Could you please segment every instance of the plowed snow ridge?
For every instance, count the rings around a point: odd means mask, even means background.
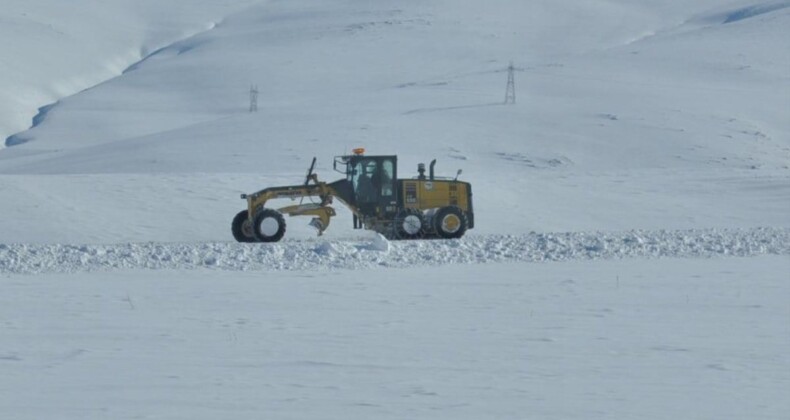
[[[630,258],[748,256],[767,254],[790,255],[790,228],[756,228],[747,230],[632,231],[616,233],[593,232],[587,233],[535,233],[517,236],[501,235],[471,236],[458,240],[403,241],[387,243],[383,240],[361,241],[286,241],[274,244],[202,243],[133,243],[110,245],[63,245],[0,244],[0,273],[7,274],[96,271],[122,269],[186,269],[209,268],[234,271],[271,270],[356,269],[378,267],[406,267],[424,265],[459,264],[498,262],[528,262]]]

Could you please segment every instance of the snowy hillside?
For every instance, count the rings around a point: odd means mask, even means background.
[[[790,1],[700,0],[492,1],[298,0],[169,1],[7,0],[0,13],[0,155],[0,418],[557,418],[780,418],[790,410],[781,392],[790,385],[788,318],[790,291]],[[371,154],[398,154],[400,177],[416,176],[417,164],[436,158],[438,175],[456,175],[473,184],[476,227],[460,240],[392,242],[352,229],[350,212],[336,203],[338,215],[322,239],[301,218],[289,218],[285,241],[272,245],[234,243],[229,222],[245,204],[238,196],[270,186],[300,183],[314,155],[320,180],[333,181],[332,158],[363,146]],[[516,104],[504,104],[509,63],[515,66]],[[258,111],[249,113],[249,87],[258,86]]]
[[[477,188],[480,233],[721,227],[789,226],[790,131],[787,28],[790,12],[787,3],[721,5],[720,1],[643,3],[617,2],[575,4],[499,1],[478,5],[449,2],[321,1],[262,2],[212,20],[216,25],[151,52],[121,75],[71,97],[62,98],[38,118],[36,128],[9,136],[9,147],[0,154],[0,173],[24,176],[1,178],[3,201],[17,203],[11,210],[28,216],[4,218],[5,242],[80,242],[229,240],[227,222],[239,207],[237,195],[269,185],[298,182],[310,159],[317,155],[322,179],[336,177],[329,167],[332,157],[363,145],[372,153],[398,153],[402,175],[415,173],[416,163],[438,158],[440,172],[450,174],[460,167]],[[517,105],[502,106],[508,62],[516,63]],[[259,113],[247,113],[249,85],[260,87]],[[327,234],[343,236],[350,231],[344,223]],[[57,204],[56,215],[39,197]],[[295,237],[313,236],[307,229]]]

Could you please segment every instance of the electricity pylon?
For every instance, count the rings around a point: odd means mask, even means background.
[[[504,104],[516,104],[516,99],[515,84],[514,73],[515,69],[512,62],[511,62],[508,68],[508,79],[507,83],[505,99]]]
[[[249,112],[257,112],[257,104],[258,90],[257,85],[251,85],[249,95],[250,93],[250,103]]]

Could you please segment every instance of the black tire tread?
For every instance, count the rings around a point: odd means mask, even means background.
[[[414,239],[421,239],[426,235],[427,225],[426,220],[422,212],[416,209],[409,208],[405,209],[402,209],[396,216],[393,223],[394,237],[397,239],[409,240]],[[415,234],[410,234],[404,231],[401,227],[401,223],[406,217],[412,215],[414,215],[420,218],[421,224],[421,229]]]
[[[243,243],[252,243],[257,241],[257,238],[253,237],[249,237],[244,234],[242,226],[247,221],[248,217],[248,210],[243,210],[236,215],[233,220],[231,228],[234,239],[238,242]]]

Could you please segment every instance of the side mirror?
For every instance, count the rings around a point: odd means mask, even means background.
[[[462,169],[459,169],[457,172],[455,179],[457,182],[458,177],[462,174]]]

